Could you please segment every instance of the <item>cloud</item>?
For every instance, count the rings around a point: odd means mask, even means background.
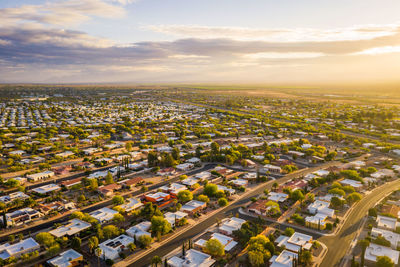
[[[375,47],[358,52],[354,53],[352,54],[354,55],[375,55],[391,53],[400,53],[400,45],[398,46],[389,46]]]
[[[246,58],[255,59],[294,59],[313,58],[325,56],[325,54],[323,53],[313,53],[309,52],[309,53],[304,52],[294,53],[289,52],[285,53],[280,53],[268,52],[266,53],[258,53],[248,54],[242,55]]]
[[[380,37],[388,36],[396,34],[399,24],[388,24],[386,25],[364,25],[345,28],[331,29],[327,30],[306,28],[295,28],[291,29],[279,28],[256,28],[234,27],[220,27],[189,25],[152,25],[146,26],[143,28],[152,31],[183,38],[221,39],[230,39],[244,41],[290,42],[322,42],[343,41],[368,40]]]
[[[110,0],[113,2],[120,3],[118,4],[126,5],[134,3],[138,1],[139,0]]]
[[[37,23],[41,24],[65,26],[66,25],[74,25],[79,24],[88,20],[93,16],[109,18],[124,16],[125,12],[123,8],[100,0],[72,0],[62,1],[45,2],[47,3],[40,5],[23,5],[19,7],[7,8],[2,8],[0,14],[0,25],[4,26],[10,26],[21,23]]]

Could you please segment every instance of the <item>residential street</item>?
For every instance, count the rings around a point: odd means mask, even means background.
[[[369,194],[364,197],[350,213],[347,218],[343,226],[338,233],[334,236],[323,236],[318,240],[322,242],[328,247],[328,252],[320,266],[326,267],[335,266],[339,266],[342,259],[345,255],[349,247],[351,242],[354,238],[358,230],[361,226],[363,217],[365,217],[368,211],[368,209],[373,207],[381,199],[398,188],[400,185],[400,180],[396,180],[380,187],[373,191]]]

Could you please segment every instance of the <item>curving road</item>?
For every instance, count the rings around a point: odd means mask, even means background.
[[[324,236],[319,239],[322,242],[328,247],[328,251],[320,266],[326,267],[335,266],[339,266],[342,259],[346,254],[351,242],[355,238],[357,230],[361,227],[363,217],[365,217],[369,209],[373,207],[383,198],[400,187],[400,180],[396,180],[375,189],[369,194],[364,197],[350,212],[343,226],[335,236]]]

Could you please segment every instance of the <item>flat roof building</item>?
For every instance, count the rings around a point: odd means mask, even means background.
[[[91,224],[87,222],[83,221],[79,219],[73,219],[66,225],[64,225],[53,230],[49,231],[49,233],[58,238],[66,235],[68,236],[72,236],[78,233],[91,227]]]
[[[83,255],[79,253],[72,249],[63,252],[58,256],[54,258],[47,261],[48,264],[55,267],[68,267],[77,266],[81,260],[82,262],[83,260]]]

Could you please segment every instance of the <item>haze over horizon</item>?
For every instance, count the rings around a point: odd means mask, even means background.
[[[313,0],[295,1],[254,0],[250,2],[242,0],[184,0],[72,0],[60,1],[25,0],[21,1],[1,1],[0,6],[0,83],[139,83],[143,82],[224,83],[255,83],[275,84],[279,83],[322,84],[396,84],[400,82],[398,71],[400,67],[400,21],[398,17],[400,1],[391,0],[317,1]]]

